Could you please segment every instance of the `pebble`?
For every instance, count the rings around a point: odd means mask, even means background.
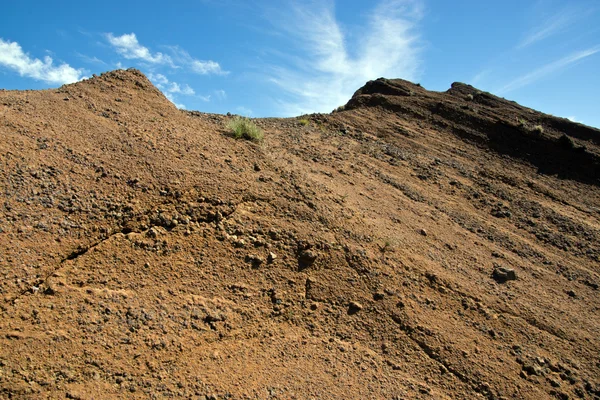
[[[428,235],[427,231],[425,229],[421,229],[420,232],[421,235],[426,236]]]
[[[351,301],[349,304],[349,312],[351,313],[355,313],[364,309],[363,305],[360,303],[355,301]]]
[[[377,292],[373,294],[373,299],[377,301],[383,300],[385,298],[385,294],[382,292]]]
[[[504,267],[496,266],[492,274],[492,278],[498,282],[499,283],[504,283],[504,282],[517,279],[516,273],[514,269],[512,269]]]
[[[318,256],[318,255],[315,251],[311,250],[304,250],[300,252],[298,259],[301,268],[306,268],[312,266],[315,262]]]
[[[256,255],[249,255],[247,256],[246,257],[246,261],[250,263],[251,263],[253,268],[257,268],[264,264],[265,260],[260,256]]]

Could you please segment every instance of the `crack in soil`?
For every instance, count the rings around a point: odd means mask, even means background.
[[[47,274],[32,285],[16,294],[13,298],[5,300],[4,302],[14,306],[18,299],[29,293],[34,291],[37,286],[38,290],[42,285],[47,286],[49,278],[62,268],[66,261],[74,261],[88,253],[91,250],[101,245],[105,242],[120,234],[136,233],[141,234],[146,233],[156,227],[164,227],[169,233],[174,227],[157,224],[153,224],[144,230],[136,231],[126,227],[127,223],[125,221],[120,229],[110,235],[87,246],[80,246],[62,259],[57,266],[52,269]],[[208,213],[204,218],[196,218],[196,223],[210,223],[214,221],[220,221],[225,220],[234,214],[238,209],[240,205],[249,201],[243,201],[232,206],[232,210],[228,212],[224,212],[220,210]],[[151,211],[148,211],[137,216],[150,216],[156,208],[155,206]]]

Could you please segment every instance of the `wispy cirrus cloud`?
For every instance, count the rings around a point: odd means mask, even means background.
[[[241,115],[246,117],[250,117],[253,115],[253,111],[251,109],[244,106],[238,106],[237,108],[236,106],[236,111],[238,111]]]
[[[217,90],[214,92],[215,96],[218,100],[226,100],[227,98],[227,94],[225,90],[219,89],[221,90]]]
[[[534,27],[525,34],[523,38],[518,44],[516,48],[521,49],[525,48],[550,37],[565,31],[589,14],[589,11],[572,6],[568,6],[545,18],[540,24]]]
[[[510,82],[496,92],[501,95],[531,84],[553,73],[555,73],[581,60],[594,55],[600,51],[600,45],[588,49],[576,52],[534,70]]]
[[[78,52],[74,52],[80,59],[89,64],[107,65],[106,64],[106,63],[97,57],[93,56],[89,56]]]
[[[418,23],[423,14],[423,3],[419,0],[381,0],[370,12],[364,31],[353,40],[346,33],[335,17],[334,2],[313,0],[305,2],[288,1],[278,12],[269,11],[269,19],[282,35],[290,41],[290,48],[302,58],[284,55],[284,66],[269,66],[267,79],[279,86],[289,98],[279,101],[282,115],[292,115],[320,111],[328,112],[347,101],[355,90],[362,86],[366,81],[383,76],[415,80],[419,75],[421,49],[418,28]]]
[[[7,68],[16,72],[21,76],[31,78],[53,84],[64,84],[76,82],[84,78],[84,70],[71,67],[68,63],[63,63],[59,65],[55,65],[52,58],[47,56],[41,60],[37,58],[33,58],[23,51],[22,47],[16,42],[5,41],[0,37],[0,66]]]

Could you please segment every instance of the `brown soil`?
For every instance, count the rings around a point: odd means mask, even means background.
[[[227,136],[227,116],[177,110],[139,71],[114,71],[52,91],[0,91],[0,398],[198,398],[349,399],[600,398],[600,131],[536,112],[459,83],[443,94],[401,80],[374,80],[358,91],[343,111],[297,119],[256,119],[266,133],[262,145]]]

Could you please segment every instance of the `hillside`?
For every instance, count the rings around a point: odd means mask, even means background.
[[[57,89],[38,91],[0,91],[0,398],[66,398],[333,399],[487,399],[600,398],[600,130],[541,113],[456,82],[448,92],[432,92],[406,81],[378,79],[358,90],[342,111],[299,118],[255,120],[266,131],[263,144],[230,138],[226,128],[228,116],[178,110],[137,70],[119,70]]]

